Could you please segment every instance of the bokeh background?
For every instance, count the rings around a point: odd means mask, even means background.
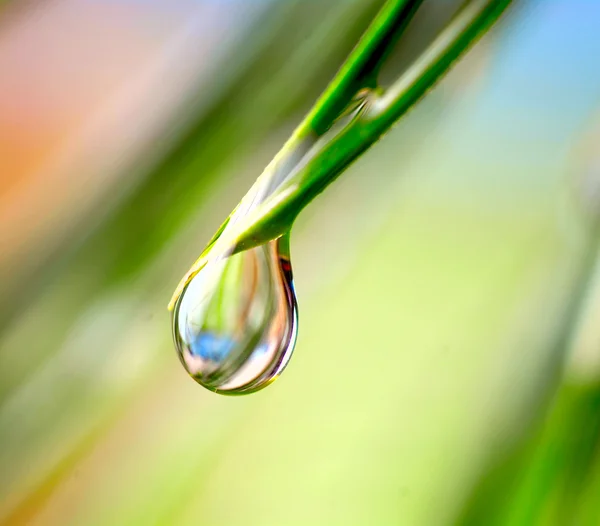
[[[405,119],[303,212],[294,228],[291,247],[300,311],[300,333],[296,353],[282,378],[263,392],[240,398],[221,397],[204,390],[184,373],[173,350],[166,304],[179,279],[317,97],[383,2],[372,0],[151,0],[13,0],[0,5],[0,523],[8,525],[495,525],[599,525],[600,519],[600,267],[596,262],[600,195],[600,4],[591,0],[521,0]],[[453,7],[449,0],[428,0],[389,67],[400,68],[426,44]]]

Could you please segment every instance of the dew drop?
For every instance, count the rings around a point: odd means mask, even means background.
[[[260,390],[277,378],[289,361],[295,344],[297,328],[297,309],[289,253],[289,234],[262,245],[230,256],[218,255],[209,261],[191,280],[184,289],[174,307],[172,321],[175,344],[181,362],[189,374],[201,385],[212,391],[223,394],[245,394]]]

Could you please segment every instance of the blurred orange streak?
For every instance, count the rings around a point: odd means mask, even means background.
[[[210,18],[210,12],[198,16],[202,2],[126,2],[58,0],[23,7],[16,3],[9,6],[0,24],[0,269],[3,275],[18,273],[27,262],[40,261],[55,240],[69,235],[84,213],[100,203],[110,189],[121,183],[119,166],[131,161],[133,152],[144,146],[181,95],[181,91],[198,72],[198,62],[203,53],[193,40],[191,45],[182,38],[199,32],[189,27],[191,19]],[[191,48],[196,55],[189,59],[180,50]]]

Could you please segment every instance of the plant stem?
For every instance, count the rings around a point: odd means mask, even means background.
[[[404,31],[423,0],[394,0],[386,3],[339,71],[307,116],[296,130],[293,136],[300,137],[312,131],[319,136],[323,135],[360,90],[366,87],[375,88],[378,73],[381,66],[394,44]]]
[[[262,174],[253,187],[215,235],[205,250],[180,283],[171,302],[171,307],[185,285],[206,263],[208,252],[218,240],[223,251],[231,254],[263,244],[288,232],[300,211],[339,175],[352,162],[371,146],[404,114],[417,102],[486,29],[494,23],[512,0],[474,0],[468,3],[406,72],[385,92],[378,88],[376,82],[380,67],[395,43],[405,30],[422,0],[389,0],[384,6],[325,92]],[[321,145],[316,143],[334,124],[357,96],[363,97],[355,117],[332,138]],[[277,188],[255,207],[257,189],[272,186],[274,181]],[[230,219],[244,211],[243,220],[228,225]]]
[[[351,163],[375,142],[430,89],[477,37],[494,22],[511,0],[478,0],[467,5],[418,60],[383,95],[370,97],[363,112],[301,167],[295,175],[274,195],[251,213],[243,223],[243,229],[236,234],[236,251],[246,249],[263,243],[289,230],[298,213]],[[325,93],[324,99],[335,87],[349,85],[348,76],[339,81],[334,81]],[[381,50],[381,46],[358,46],[354,53]],[[321,101],[317,108],[337,107],[337,102],[345,98],[331,96],[336,100],[330,106]],[[392,10],[384,8],[374,25],[380,24],[379,19]],[[326,111],[312,111],[307,120],[313,115],[324,115]],[[374,57],[361,56],[364,64]],[[345,67],[340,74],[344,74],[351,69]],[[302,130],[312,122],[301,125]],[[405,18],[400,25],[404,28]],[[354,78],[365,78],[358,75]]]

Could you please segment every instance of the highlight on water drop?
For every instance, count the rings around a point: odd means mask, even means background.
[[[297,309],[289,253],[289,234],[263,245],[231,255],[223,254],[208,255],[208,262],[188,283],[176,302],[172,317],[174,339],[180,360],[187,372],[199,383],[209,390],[223,394],[244,394],[257,391],[269,384],[283,371],[292,354],[297,334]]]

